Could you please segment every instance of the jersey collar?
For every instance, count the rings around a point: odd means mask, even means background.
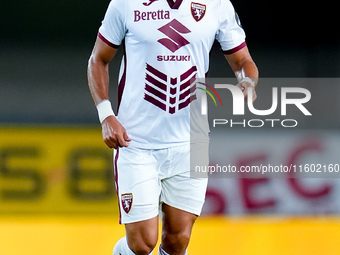
[[[183,0],[176,0],[175,2],[172,0],[167,0],[168,3],[171,9],[178,9],[180,6]]]

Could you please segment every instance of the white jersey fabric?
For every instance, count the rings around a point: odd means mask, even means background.
[[[112,0],[109,6],[98,35],[103,41],[112,47],[118,47],[124,44],[124,55],[120,71],[118,95],[118,102],[119,106],[118,119],[126,129],[128,134],[132,140],[130,146],[139,148],[152,149],[157,149],[177,146],[190,142],[190,114],[200,115],[200,108],[195,112],[189,107],[205,93],[201,90],[196,90],[194,79],[205,77],[209,67],[209,53],[216,38],[225,54],[231,54],[245,47],[245,35],[232,5],[229,0],[177,0],[173,3],[173,0]],[[208,140],[209,129],[207,121],[199,128],[195,127],[201,132],[201,136],[196,136],[201,140]]]

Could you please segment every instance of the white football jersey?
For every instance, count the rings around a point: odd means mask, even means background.
[[[245,47],[245,35],[232,5],[229,0],[178,0],[170,0],[112,0],[109,6],[98,35],[104,42],[113,47],[124,45],[124,55],[120,71],[118,95],[118,103],[119,107],[118,118],[132,140],[129,146],[151,149],[166,148],[190,142],[190,114],[200,116],[200,110],[198,106],[194,113],[192,109],[193,102],[198,101],[200,96],[205,96],[203,90],[196,90],[194,78],[204,78],[209,69],[209,53],[216,38],[225,54],[230,54]],[[200,139],[207,140],[209,130],[207,121],[199,127],[195,126],[195,130],[201,133]]]

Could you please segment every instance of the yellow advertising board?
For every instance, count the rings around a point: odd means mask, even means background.
[[[108,149],[102,140],[101,130],[97,128],[68,128],[34,127],[23,128],[15,127],[0,128],[0,213],[118,213],[113,174],[112,150]]]

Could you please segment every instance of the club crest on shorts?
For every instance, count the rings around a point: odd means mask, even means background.
[[[206,5],[205,5],[198,3],[191,2],[191,12],[193,17],[197,22],[201,20],[204,16],[206,11]]]
[[[133,194],[131,193],[126,193],[121,195],[121,201],[123,209],[127,214],[129,213],[132,207],[133,199]]]

